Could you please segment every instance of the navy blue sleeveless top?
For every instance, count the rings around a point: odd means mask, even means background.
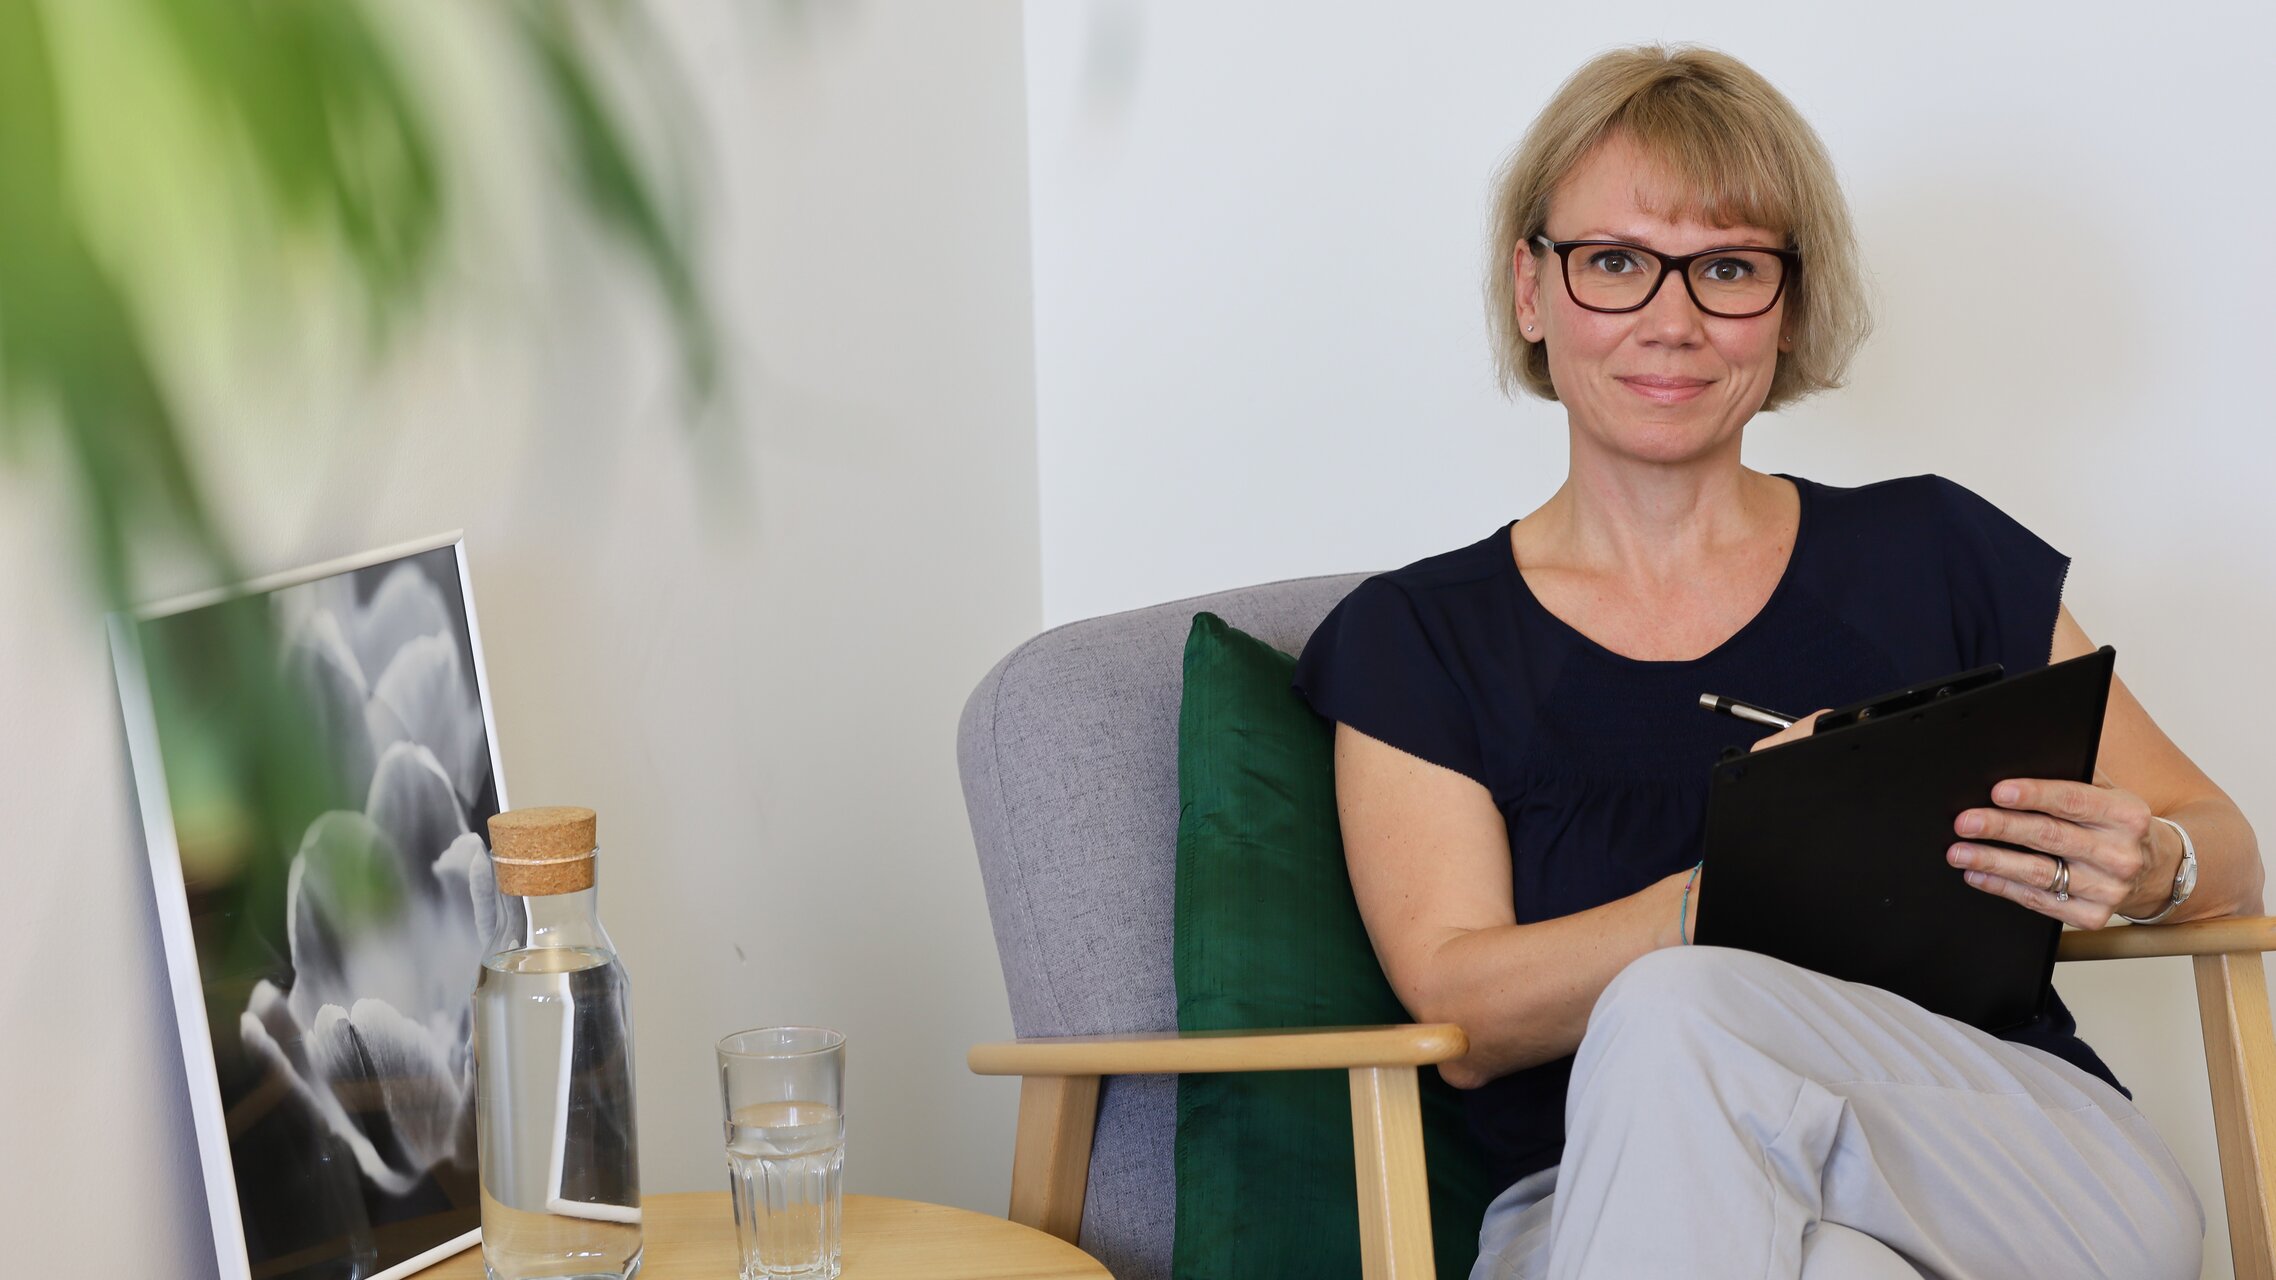
[[[1849,489],[1791,478],[1800,492],[1800,522],[1786,571],[1761,611],[1718,649],[1691,661],[1639,661],[1610,652],[1550,613],[1531,593],[1513,556],[1509,524],[1475,544],[1366,579],[1326,617],[1303,650],[1293,684],[1317,713],[1485,785],[1508,825],[1517,922],[1558,918],[1626,896],[1699,860],[1711,767],[1725,748],[1750,745],[1770,730],[1699,709],[1698,695],[1709,691],[1799,714],[1997,661],[2013,676],[2047,665],[2069,560],[1981,497],[1942,477],[1918,476]],[[1505,1183],[1559,1162],[1570,1057],[1510,1073],[1466,1095],[1471,1127]],[[2116,1085],[2114,1075],[2075,1034],[2075,1021],[2057,998],[2042,1017],[2004,1036],[2051,1052]]]

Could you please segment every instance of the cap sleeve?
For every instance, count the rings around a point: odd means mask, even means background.
[[[1953,616],[1958,646],[1976,664],[2000,663],[2013,675],[2044,667],[2049,661],[2070,560],[1989,501],[1955,482],[1938,478],[1945,506],[1947,534],[1947,576],[1953,595]]]
[[[1312,635],[1300,657],[1292,685],[1314,711],[1416,757],[1485,783],[1473,706],[1407,591],[1388,578],[1368,578],[1332,610]]]

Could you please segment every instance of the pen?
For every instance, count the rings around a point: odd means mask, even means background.
[[[1735,699],[1713,694],[1702,694],[1698,701],[1703,709],[1725,713],[1741,719],[1781,729],[1790,727],[1798,718]]]

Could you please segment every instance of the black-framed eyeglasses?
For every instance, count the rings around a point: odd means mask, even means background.
[[[1667,255],[1635,243],[1610,240],[1553,241],[1539,234],[1532,241],[1558,256],[1569,297],[1586,310],[1613,314],[1637,311],[1650,303],[1670,274],[1679,275],[1694,304],[1706,315],[1740,320],[1765,314],[1777,304],[1789,279],[1801,269],[1798,251],[1750,246],[1718,247],[1686,255]]]

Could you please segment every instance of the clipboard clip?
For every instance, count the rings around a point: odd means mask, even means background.
[[[1812,733],[1818,735],[1913,709],[1996,683],[2004,677],[2004,666],[1996,663],[1911,686],[1829,711],[1819,717]]]

